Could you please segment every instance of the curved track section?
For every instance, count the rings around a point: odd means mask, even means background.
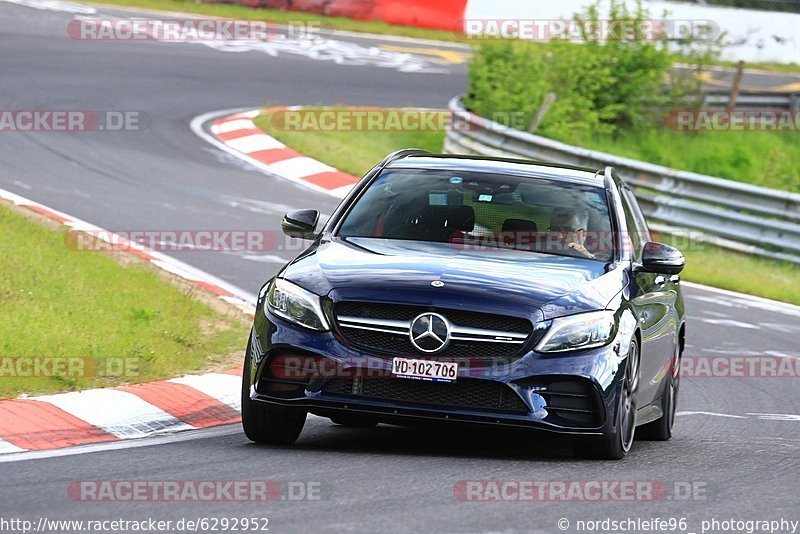
[[[569,519],[573,533],[577,519],[689,517],[689,531],[699,531],[701,519],[797,519],[800,458],[800,405],[796,378],[711,378],[697,375],[681,382],[681,411],[674,440],[667,443],[638,442],[623,463],[576,462],[565,443],[547,438],[465,431],[408,429],[383,426],[369,430],[341,428],[321,418],[310,419],[300,441],[292,448],[259,447],[248,443],[235,426],[115,445],[75,449],[0,465],[3,482],[0,516],[33,519],[161,519],[246,516],[268,517],[270,531],[454,531],[559,532],[558,519]],[[333,34],[333,48],[351,55],[321,58],[290,52],[271,53],[255,49],[232,51],[200,45],[153,42],[88,42],[69,39],[65,29],[74,16],[87,16],[61,3],[0,2],[0,101],[6,110],[59,109],[137,111],[149,117],[147,129],[138,132],[0,133],[0,187],[108,229],[277,229],[281,214],[293,208],[312,207],[331,214],[337,200],[267,174],[204,142],[189,129],[190,120],[211,110],[274,104],[342,104],[444,107],[451,96],[465,91],[465,66],[434,61],[435,53],[416,53],[376,66],[353,51],[386,49],[382,40]],[[686,288],[690,323],[686,356],[711,358],[754,357],[797,363],[800,310],[696,287]],[[291,483],[319,488],[313,499],[264,502],[87,501],[69,490],[71,482],[82,480],[247,480],[274,479],[285,493]],[[659,481],[660,498],[621,502],[568,501],[510,503],[465,501],[459,489],[469,480],[523,480],[547,481]],[[251,294],[296,251],[277,250],[266,253],[173,253],[183,261]],[[101,8],[94,16],[131,16]]]

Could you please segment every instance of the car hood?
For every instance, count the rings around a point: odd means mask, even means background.
[[[624,269],[618,268],[609,270],[607,264],[594,260],[503,249],[468,251],[449,244],[365,238],[332,239],[326,238],[291,263],[279,275],[319,295],[328,295],[334,300],[353,300],[479,310],[488,313],[525,316],[535,321],[605,308],[624,286]],[[433,281],[443,282],[443,287],[433,287]]]

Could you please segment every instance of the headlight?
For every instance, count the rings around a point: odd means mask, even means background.
[[[560,352],[598,347],[608,344],[612,339],[615,329],[614,311],[599,311],[560,318],[553,320],[550,328],[538,345],[535,350],[539,352]]]
[[[328,322],[322,310],[319,296],[283,279],[276,279],[269,290],[267,302],[270,311],[277,316],[310,329],[321,331],[326,331],[330,329]]]

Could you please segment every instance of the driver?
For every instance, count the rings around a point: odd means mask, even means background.
[[[596,257],[586,249],[585,245],[589,215],[587,211],[582,211],[569,208],[557,208],[551,215],[550,225],[548,229],[548,247],[555,245],[561,250],[568,248],[576,251],[589,258]]]

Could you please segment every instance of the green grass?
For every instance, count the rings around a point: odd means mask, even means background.
[[[179,0],[102,0],[97,2],[87,1],[81,2],[96,5],[110,5],[190,13],[239,20],[257,20],[285,24],[321,23],[321,29],[332,29],[368,33],[392,35],[415,38],[454,42],[460,42],[466,40],[463,36],[454,32],[395,25],[380,21],[359,21],[343,17],[331,17],[318,14],[269,8],[250,8],[241,5],[201,3]]]
[[[275,128],[269,116],[265,114],[256,118],[255,123],[266,132],[305,155],[322,161],[340,170],[359,176],[363,175],[383,159],[387,154],[402,148],[419,148],[435,152],[442,152],[444,137],[444,131],[351,131],[345,132],[291,131]],[[309,107],[305,109],[311,113],[322,108]],[[324,108],[334,110],[343,108]]]
[[[65,231],[54,231],[4,205],[0,205],[0,336],[0,398],[101,387],[173,377],[187,372],[232,365],[232,354],[241,352],[247,335],[247,325],[242,317],[211,308],[190,295],[191,290],[179,288],[156,274],[151,267],[140,262],[121,262],[103,253],[71,251],[65,244]],[[26,370],[11,363],[15,357],[55,357],[84,358],[84,370],[53,377],[20,377],[18,373]]]
[[[647,162],[771,188],[795,192],[800,192],[800,132],[680,132],[664,130],[653,130],[648,132],[633,134],[623,134],[615,138],[607,137],[595,138],[586,145],[590,148]]]
[[[800,304],[800,269],[791,263],[774,261],[730,251],[703,243],[682,241],[663,235],[663,239],[680,247],[687,258],[687,266],[682,276],[685,280],[796,304]],[[257,125],[281,141],[302,153],[345,171],[360,176],[392,151],[413,146],[438,152],[442,150],[443,132],[290,132],[274,129],[268,115],[261,115],[256,120]]]

